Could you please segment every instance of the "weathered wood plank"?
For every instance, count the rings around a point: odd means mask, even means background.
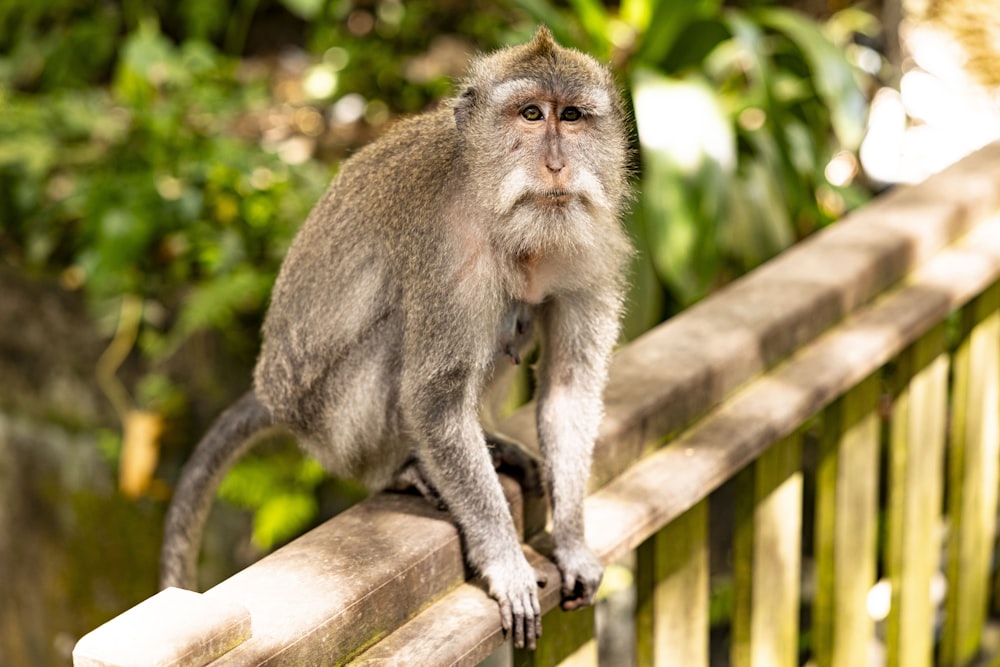
[[[683,665],[687,667],[709,667],[709,580],[708,555],[708,500],[699,503],[666,526],[640,545],[637,555],[636,587],[637,591],[636,646],[638,667]]]
[[[1000,207],[1000,141],[967,158],[916,187],[899,188],[800,243],[758,269],[629,344],[616,355],[606,393],[607,412],[596,448],[591,489],[601,488],[638,459],[706,413],[750,379],[767,370],[913,271]],[[534,406],[530,405],[515,413],[504,425],[511,435],[537,449],[533,424]]]
[[[903,384],[893,406],[890,439],[888,512],[886,568],[892,588],[892,604],[887,626],[887,654],[889,667],[929,667],[933,661],[934,613],[931,597],[931,583],[940,561],[940,526],[943,485],[943,467],[948,369],[948,360],[944,350],[944,324],[931,329],[901,355],[898,364],[899,380]]]
[[[987,611],[991,561],[996,523],[998,472],[1000,465],[1000,311],[1000,286],[995,285],[965,308],[962,314],[962,340],[955,353],[949,458],[948,510],[950,522],[948,550],[948,596],[939,662],[946,667],[965,667],[979,652]]]
[[[762,453],[772,443],[792,433],[803,422],[884,365],[900,351],[1000,277],[1000,218],[994,218],[920,269],[907,283],[861,311],[766,375],[745,387],[667,446],[650,455],[588,498],[588,540],[597,552],[612,560],[637,547],[645,538],[695,504]]]
[[[1000,277],[1000,219],[990,219],[949,250],[942,252],[900,287],[864,309],[769,373],[745,387],[666,447],[652,453],[586,500],[587,540],[606,564],[620,557],[699,502],[773,443],[795,431],[801,423],[883,366],[914,340]],[[462,655],[482,637],[465,632],[464,620],[437,613],[435,604],[411,622],[428,629],[450,627],[455,641],[447,655]],[[378,647],[388,654],[405,646],[392,634]],[[427,665],[471,664],[445,658]],[[491,649],[500,645],[499,634]]]
[[[481,583],[475,581],[460,585],[400,628],[349,663],[353,667],[371,667],[420,665],[430,667],[438,665],[454,665],[460,667],[473,667],[491,655],[504,641],[500,626],[497,604],[485,591]],[[560,576],[555,564],[529,547],[525,547],[526,557],[535,570],[547,580],[547,585],[539,590],[539,600],[543,614],[556,608],[560,600]],[[543,618],[543,636],[549,631]]]
[[[78,667],[185,667],[208,664],[251,637],[251,616],[246,608],[232,601],[215,599],[195,592],[169,587],[89,633],[78,642],[73,652],[74,665]]]
[[[877,412],[880,384],[878,376],[871,376],[826,409],[824,415],[816,482],[815,552],[817,588],[813,609],[814,656],[818,667],[854,667],[867,664],[871,643],[874,639],[874,624],[866,610],[866,597],[876,578],[879,485],[880,425]]]
[[[347,510],[335,521],[324,524],[206,592],[206,596],[237,601],[249,609],[254,621],[254,636],[221,659],[217,665],[325,665],[344,660],[354,652],[388,634],[432,599],[465,580],[458,532],[445,515],[417,497],[383,493]],[[379,563],[379,568],[357,567],[365,563]]]
[[[798,635],[800,598],[802,501],[801,438],[792,435],[776,443],[742,474],[736,509],[736,531],[733,549],[734,577],[734,609],[732,625],[731,660],[733,667],[796,667],[798,663]]]

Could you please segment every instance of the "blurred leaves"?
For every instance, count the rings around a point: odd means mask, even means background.
[[[636,120],[641,159],[640,206],[634,213],[633,234],[674,302],[683,306],[702,298],[714,288],[760,264],[800,238],[835,219],[868,196],[864,188],[850,183],[829,184],[823,170],[838,152],[858,150],[867,111],[860,70],[849,61],[842,41],[852,37],[844,25],[868,26],[857,9],[847,10],[849,22],[832,17],[833,31],[790,9],[752,2],[741,7],[724,7],[720,0],[675,3],[637,0],[622,3],[618,12],[590,0],[571,2],[572,11],[564,11],[546,0],[516,0],[540,21],[560,22],[562,39],[610,59],[627,81]],[[656,308],[641,280],[636,283],[643,292],[632,299]]]
[[[657,272],[682,296],[704,294],[718,271],[719,261],[715,226],[705,226],[703,221],[718,219],[725,197],[725,185],[735,167],[735,136],[713,91],[704,79],[694,76],[686,80],[667,77],[652,70],[638,69],[633,76],[633,100],[643,159],[643,184],[656,184],[642,189],[641,199],[650,254]],[[652,224],[657,220],[669,220],[669,224]]]
[[[451,91],[451,78],[461,75],[467,53],[527,39],[538,21],[548,24],[559,41],[609,61],[627,91],[636,122],[639,161],[636,197],[626,223],[637,246],[626,332],[633,337],[864,201],[868,191],[847,179],[831,183],[824,174],[832,159],[856,152],[867,109],[860,72],[850,61],[852,32],[877,30],[877,20],[859,9],[847,9],[823,24],[768,2],[593,0],[450,3],[328,0],[155,0],[145,3],[89,3],[72,0],[0,2],[0,261],[58,276],[65,288],[84,292],[100,322],[109,323],[127,298],[143,303],[137,347],[140,371],[129,383],[136,407],[168,415],[182,413],[188,400],[186,380],[171,368],[206,333],[235,349],[252,349],[271,285],[291,237],[325,187],[331,171],[316,158],[334,140],[342,151],[372,136],[394,114],[421,111]],[[223,482],[222,497],[254,512],[254,540],[261,549],[278,544],[308,525],[317,512],[318,465],[296,456],[272,455],[246,459]],[[254,47],[280,55],[243,59]],[[109,456],[119,451],[118,441],[103,438]]]
[[[110,89],[62,89],[40,98],[7,89],[0,131],[0,212],[5,222],[0,240],[7,255],[22,251],[20,260],[31,266],[60,266],[73,287],[83,287],[99,309],[125,294],[135,294],[177,310],[177,314],[145,332],[146,349],[155,361],[175,352],[186,339],[202,330],[239,331],[233,325],[241,314],[260,313],[286,245],[325,185],[328,170],[310,162],[290,170],[280,158],[232,132],[243,114],[266,98],[263,82],[236,80],[236,65],[205,42],[191,41],[177,47],[162,35],[154,21],[145,21],[124,42]]]
[[[138,410],[129,411],[120,456],[122,491],[132,497],[148,491],[156,460],[149,429],[137,430],[132,415],[148,415],[151,423],[187,412],[186,377],[173,378],[168,370],[190,340],[212,332],[236,350],[256,348],[256,332],[274,277],[291,237],[327,184],[330,169],[308,159],[290,167],[275,150],[265,150],[259,137],[239,132],[249,116],[271,102],[267,79],[240,71],[239,63],[205,41],[194,38],[177,45],[162,32],[157,21],[146,15],[122,40],[107,86],[54,88],[45,92],[25,92],[0,77],[0,255],[31,270],[57,273],[67,288],[83,290],[99,317],[116,315],[124,299],[145,302],[138,345],[143,372],[129,387]],[[263,549],[296,533],[316,516],[316,465],[299,458],[293,461],[276,460],[260,471],[273,481],[261,491],[274,496],[256,503],[255,540]]]
[[[229,502],[254,512],[253,531],[253,541],[259,549],[268,550],[302,532],[314,519],[319,508],[314,491],[327,476],[320,465],[311,459],[304,459],[297,455],[285,456],[276,455],[272,456],[251,455],[238,462],[224,479],[219,490],[219,496]]]

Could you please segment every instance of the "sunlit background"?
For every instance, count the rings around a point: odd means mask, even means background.
[[[1000,136],[1000,4],[999,0],[736,2],[481,0],[472,3],[386,0],[163,0],[143,3],[9,0],[0,4],[0,496],[0,663],[11,666],[65,664],[78,636],[154,592],[162,516],[180,467],[209,420],[246,387],[257,347],[257,333],[278,266],[292,236],[345,157],[386,130],[398,117],[428,109],[450,94],[471,53],[527,39],[540,21],[549,24],[561,43],[591,52],[614,68],[635,120],[635,198],[625,222],[637,246],[625,332],[632,339],[892,187],[918,181]],[[287,442],[275,442],[237,466],[222,485],[203,551],[202,583],[216,582],[362,497],[356,486],[332,479]],[[632,576],[626,562],[608,570],[601,614],[613,617]],[[869,612],[884,619],[888,595],[884,581],[871,592]],[[713,618],[725,618],[727,583],[713,580]],[[511,403],[524,399],[531,387],[526,379]]]

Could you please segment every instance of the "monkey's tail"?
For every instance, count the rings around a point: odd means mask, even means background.
[[[255,442],[254,436],[274,425],[270,411],[258,400],[252,388],[218,417],[198,444],[193,454],[184,467],[166,516],[160,566],[160,589],[172,586],[194,590],[196,585],[197,561],[203,531],[217,487],[225,473]]]

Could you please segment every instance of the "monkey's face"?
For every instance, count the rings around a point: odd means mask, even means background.
[[[582,240],[594,231],[587,225],[596,218],[617,218],[626,190],[627,141],[619,93],[609,72],[590,57],[555,44],[547,30],[540,30],[530,43],[500,51],[473,62],[463,94],[455,102],[456,122],[468,149],[466,157],[474,187],[483,203],[505,223],[505,227],[525,244],[529,237],[540,242],[539,234],[566,243],[570,237]]]
[[[599,89],[590,90],[584,95],[566,95],[545,88],[532,81],[514,80],[498,88],[499,97],[497,105],[501,112],[497,128],[502,154],[495,156],[501,169],[496,210],[505,214],[522,205],[553,214],[568,213],[581,206],[610,210],[616,206],[599,176],[602,159],[593,152],[600,150],[595,141],[599,135],[602,118],[609,114],[611,106],[607,94]]]

